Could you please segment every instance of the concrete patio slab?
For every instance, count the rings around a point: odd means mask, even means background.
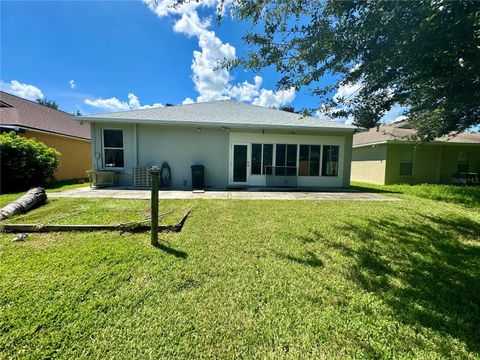
[[[316,192],[298,191],[246,191],[230,190],[218,191],[214,190],[201,193],[184,190],[161,190],[159,193],[159,199],[230,199],[253,200],[356,200],[379,201],[398,201],[399,199],[390,197],[375,193],[371,193],[348,190],[349,191],[320,191]],[[107,198],[130,199],[150,199],[150,190],[143,190],[119,188],[98,189],[94,189],[87,187],[83,187],[64,191],[48,193],[48,196],[54,198],[58,197],[71,198]]]

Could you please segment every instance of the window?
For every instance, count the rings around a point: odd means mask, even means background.
[[[124,168],[124,161],[123,138],[123,130],[104,129],[103,132],[104,165],[105,168]]]
[[[251,172],[252,175],[259,175],[270,174],[272,173],[273,157],[273,144],[252,144],[251,165],[252,163]]]
[[[322,176],[338,176],[339,149],[339,146],[335,145],[323,145],[322,172]]]
[[[299,168],[299,176],[319,176],[320,152],[320,145],[300,145]]]
[[[404,146],[402,150],[400,157],[400,176],[412,176],[413,174],[413,147],[408,146]]]
[[[297,173],[296,169],[297,161],[297,144],[276,144],[276,154],[275,175],[280,176],[293,176]]]
[[[468,173],[469,171],[469,153],[467,152],[462,152],[462,151],[458,153],[457,169],[457,173]]]

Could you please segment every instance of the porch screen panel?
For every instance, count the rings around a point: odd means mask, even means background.
[[[271,175],[272,174],[273,156],[273,144],[264,144],[263,147],[263,174]]]
[[[285,172],[286,160],[286,145],[284,144],[277,144],[276,147],[276,158],[275,171],[275,175],[279,176],[283,176],[287,173]]]
[[[335,145],[324,145],[323,148],[322,171],[322,176],[338,176],[338,170],[339,150],[339,146]]]
[[[310,146],[310,155],[309,174],[311,176],[319,176],[320,174],[320,145],[314,145]]]
[[[251,166],[251,171],[252,175],[260,175],[262,172],[262,144],[252,144]]]
[[[297,174],[296,168],[297,164],[297,144],[293,145],[289,144],[288,146],[287,144],[287,155],[286,164],[287,166],[286,171],[286,175],[291,176],[293,176]]]
[[[309,166],[310,146],[308,145],[300,145],[299,154],[299,176],[307,176],[309,173]]]

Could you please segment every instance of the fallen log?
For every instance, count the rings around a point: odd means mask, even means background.
[[[14,215],[25,213],[33,209],[46,203],[47,197],[44,188],[40,187],[30,189],[25,195],[10,203],[6,206],[0,210],[0,221],[8,218]]]

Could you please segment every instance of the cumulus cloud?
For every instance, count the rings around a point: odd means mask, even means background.
[[[163,107],[164,105],[160,103],[155,103],[152,105],[141,105],[139,100],[137,96],[132,93],[128,93],[128,101],[122,101],[115,97],[105,99],[101,98],[93,99],[86,99],[84,103],[90,106],[107,110],[116,111],[128,110],[145,109],[159,107]]]
[[[289,103],[294,100],[295,96],[295,90],[292,86],[292,88],[285,90],[279,90],[275,92],[271,90],[262,89],[259,96],[253,100],[252,104],[267,107],[279,107]]]
[[[182,103],[183,105],[190,104],[194,103],[195,101],[189,97],[188,97],[184,99]]]
[[[234,99],[250,102],[263,106],[281,106],[293,101],[295,94],[294,88],[276,91],[261,89],[263,79],[259,76],[255,76],[253,83],[246,81],[236,84],[232,84],[232,77],[227,69],[219,68],[219,62],[225,59],[232,60],[236,58],[236,49],[228,43],[224,43],[217,37],[215,32],[209,29],[211,22],[210,18],[201,19],[198,13],[198,8],[218,8],[220,1],[216,0],[207,0],[189,1],[173,6],[176,2],[175,0],[166,0],[155,3],[149,2],[149,7],[160,17],[172,16],[176,19],[173,27],[174,31],[198,39],[199,50],[194,51],[191,68],[192,72],[192,80],[199,95],[196,100],[197,102],[217,100]],[[188,98],[183,102],[192,100]],[[224,5],[229,5],[227,1]]]
[[[33,85],[21,83],[16,80],[12,80],[10,83],[6,83],[0,80],[0,89],[4,91],[23,98],[34,101],[38,99],[44,99],[44,94],[40,89]]]
[[[69,83],[70,88],[72,89],[76,88],[76,84],[74,80],[70,80]]]

